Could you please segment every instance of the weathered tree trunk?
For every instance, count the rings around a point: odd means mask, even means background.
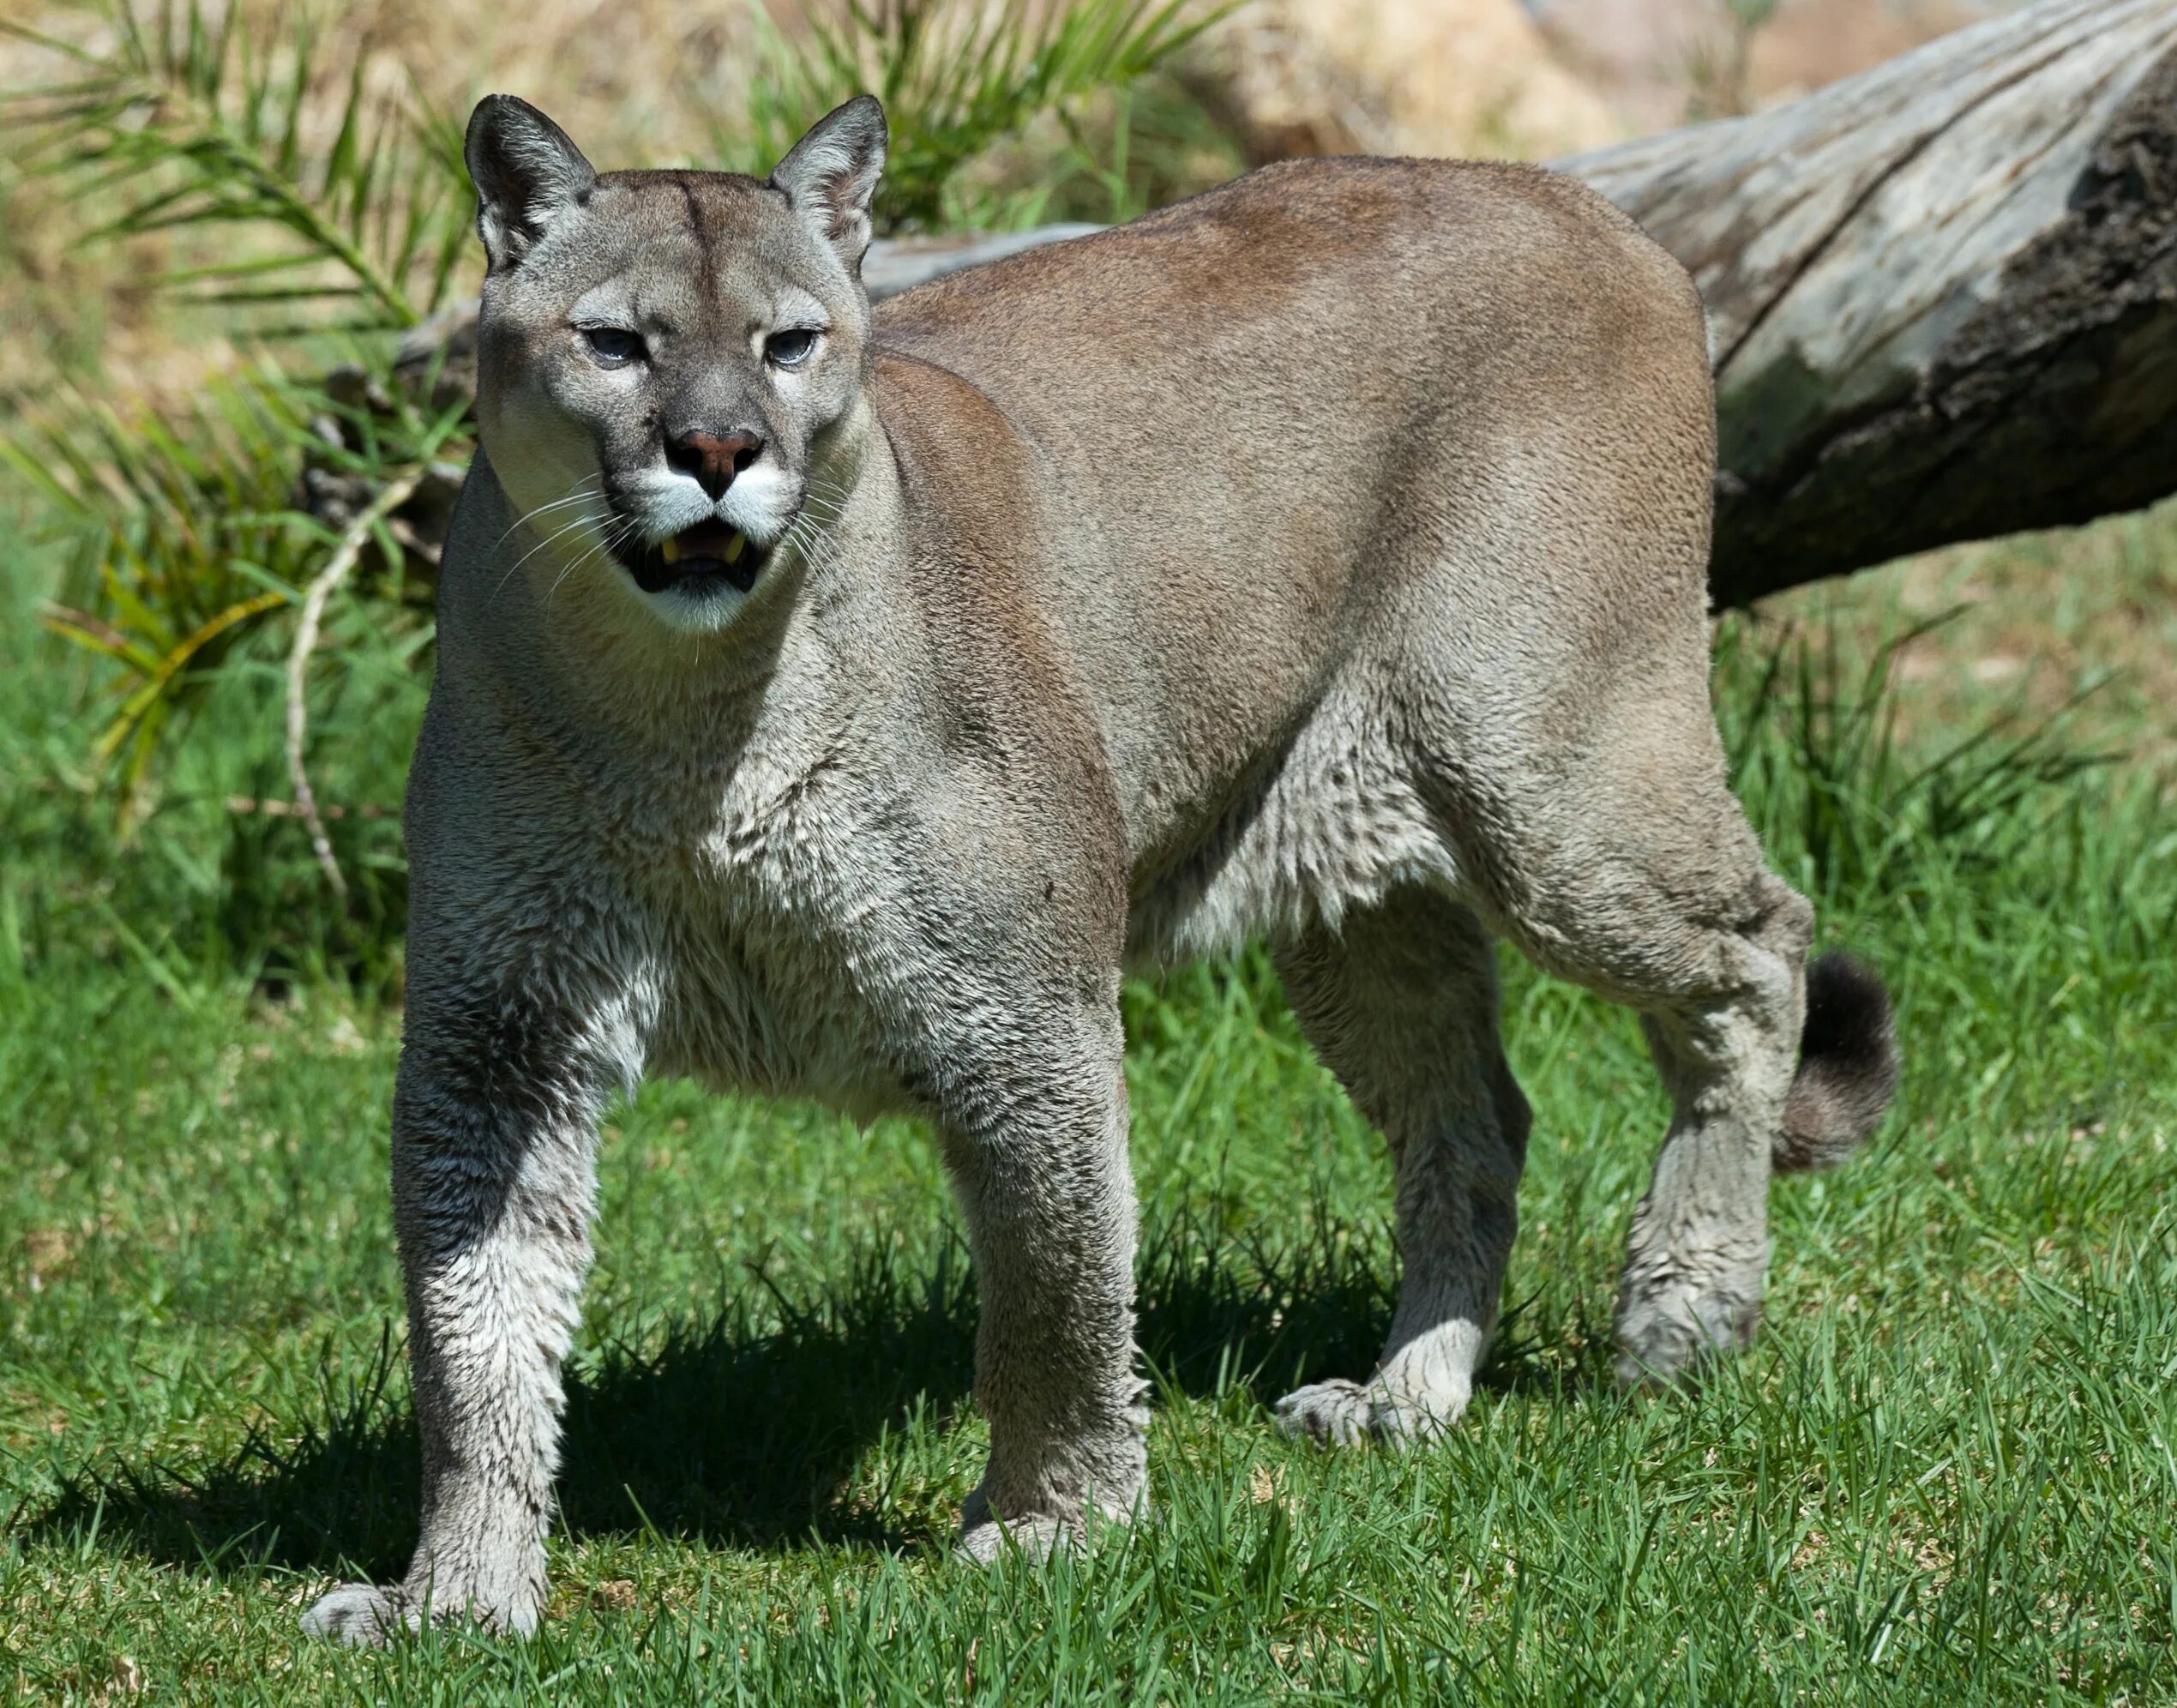
[[[1693,273],[1707,305],[1721,433],[1712,588],[1729,604],[1943,543],[2065,523],[2135,508],[2177,490],[2177,0],[2046,0],[2043,4],[1963,31],[1782,109],[1680,130],[1561,162],[1635,217]]]
[[[2177,0],[2042,0],[1766,113],[1682,129],[1553,164],[1586,180],[1637,219],[1691,270],[1707,303],[1721,434],[1712,589],[1727,605],[1932,546],[2132,509],[2177,490]],[[1090,228],[1077,225],[982,238],[880,242],[864,269],[875,297]],[[459,384],[473,330],[472,305],[413,341],[419,354],[453,346],[446,377]]]

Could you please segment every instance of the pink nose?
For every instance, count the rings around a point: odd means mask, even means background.
[[[722,436],[696,430],[669,438],[665,450],[670,466],[695,477],[714,502],[726,491],[736,475],[750,466],[761,454],[764,442],[755,432],[743,429]]]

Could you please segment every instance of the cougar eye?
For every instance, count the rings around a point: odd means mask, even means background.
[[[812,328],[789,328],[773,333],[766,341],[765,358],[774,366],[791,369],[803,364],[815,347],[818,334]]]
[[[601,366],[617,369],[640,358],[646,352],[644,341],[639,334],[622,328],[606,327],[589,327],[579,328],[592,355]]]

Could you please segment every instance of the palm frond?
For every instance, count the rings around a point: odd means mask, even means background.
[[[308,16],[260,27],[243,21],[239,6],[213,12],[200,0],[140,9],[140,0],[110,0],[104,12],[111,31],[92,49],[0,19],[0,30],[61,55],[69,72],[43,86],[0,93],[0,129],[15,133],[23,168],[65,179],[87,204],[117,196],[121,205],[91,230],[94,240],[240,226],[264,232],[276,246],[271,254],[249,248],[155,276],[151,283],[215,304],[341,298],[352,304],[349,321],[385,327],[412,326],[445,300],[468,239],[469,193],[447,122],[380,89],[365,56],[335,63]],[[273,290],[250,282],[269,271],[309,269],[313,276]]]
[[[884,229],[931,228],[940,222],[946,184],[964,165],[1048,112],[1061,115],[1087,95],[1124,87],[1163,65],[1238,3],[1202,4],[1194,0],[1061,0],[1045,8],[989,7],[971,0],[842,0],[832,9],[812,9],[798,34],[788,34],[757,9],[763,72],[751,81],[748,152],[767,162],[777,159],[815,118],[860,91],[874,92],[885,102],[893,143],[878,212]]]

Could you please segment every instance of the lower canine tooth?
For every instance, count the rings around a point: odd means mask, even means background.
[[[725,561],[730,564],[737,562],[743,552],[745,543],[745,537],[737,532],[731,538],[725,550]]]
[[[661,544],[660,550],[665,562],[669,565],[676,563],[678,560],[680,553],[677,540],[670,537]]]

